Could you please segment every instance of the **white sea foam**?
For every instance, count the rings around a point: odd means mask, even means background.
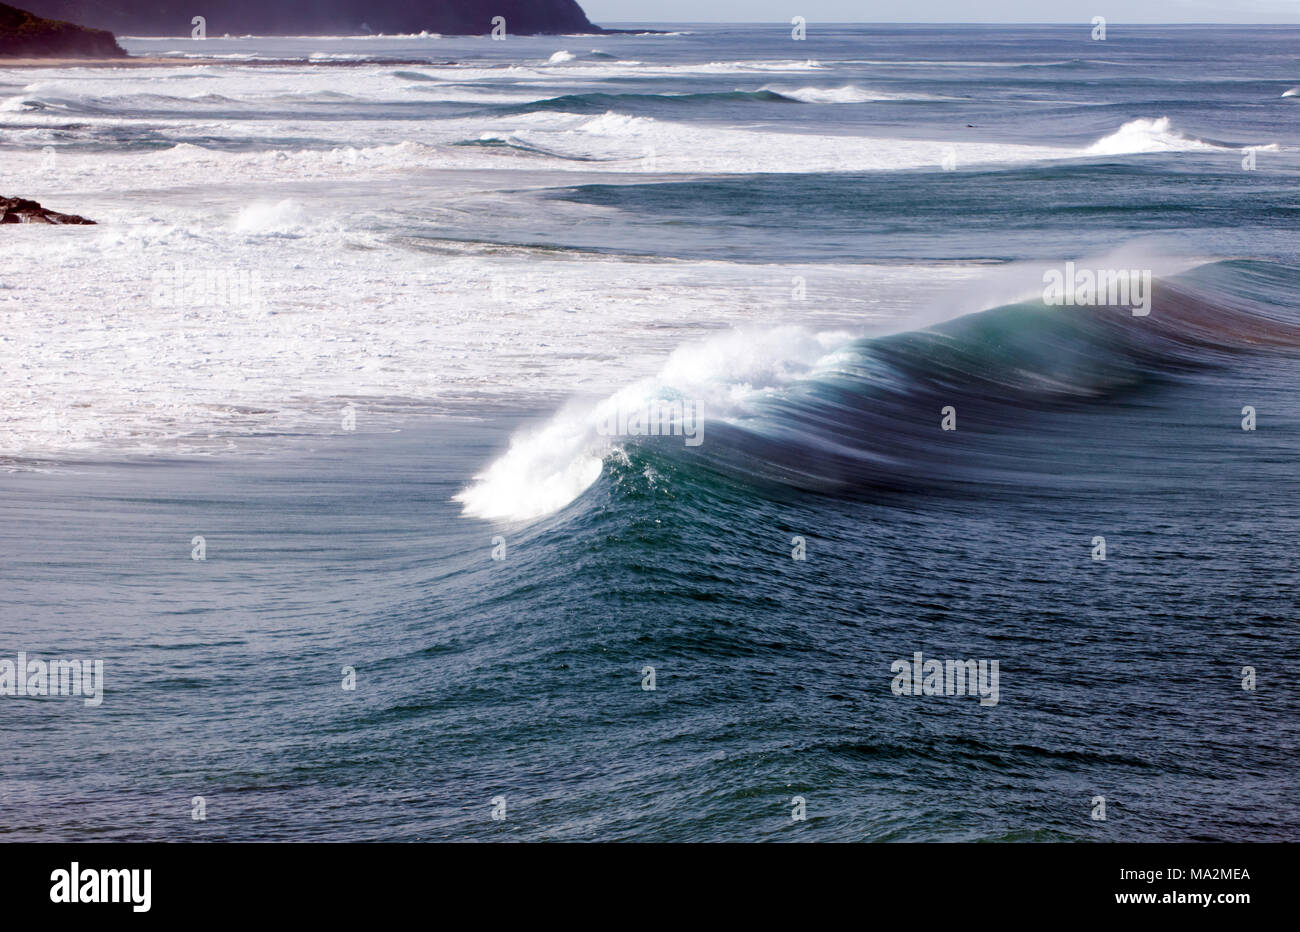
[[[109,70],[74,67],[0,74],[7,131],[3,173],[10,192],[99,220],[98,228],[11,226],[4,235],[6,269],[41,269],[40,277],[4,274],[0,293],[0,455],[56,454],[70,450],[187,451],[244,447],[254,434],[334,432],[339,398],[405,399],[443,412],[494,404],[497,399],[613,398],[631,384],[633,398],[689,390],[706,397],[716,412],[774,384],[809,358],[801,350],[785,359],[757,336],[787,322],[814,336],[914,302],[919,288],[972,274],[969,269],[845,266],[778,270],[741,264],[621,261],[442,243],[431,254],[419,236],[422,217],[455,218],[479,207],[468,192],[493,191],[503,209],[521,209],[511,192],[621,174],[938,170],[950,152],[958,165],[1011,165],[1088,155],[1082,148],[871,137],[756,125],[702,125],[619,112],[476,112],[433,119],[365,118],[375,103],[529,101],[583,91],[602,78],[674,76],[729,87],[768,82],[846,102],[873,91],[838,81],[818,62],[790,60],[661,64],[586,58],[545,66],[542,45],[525,64],[408,65],[153,67]],[[250,307],[153,307],[152,277],[176,266],[226,275],[260,272],[264,302]],[[552,508],[591,476],[590,431],[559,425],[552,436],[582,435],[579,446],[552,443],[556,463],[526,470],[551,484],[519,495]],[[482,514],[522,515],[507,478],[540,457],[522,448],[475,500]],[[816,277],[821,302],[792,306],[788,300],[790,275]],[[744,326],[747,342],[699,347],[699,331]],[[1111,150],[1144,151],[1151,134],[1122,129],[1106,139]],[[459,144],[497,138],[525,150]],[[553,211],[597,212],[556,201]]]
[[[233,224],[235,230],[246,233],[265,234],[278,234],[300,232],[305,228],[306,220],[305,211],[300,203],[291,199],[285,199],[272,203],[258,203],[249,205],[240,211]]]
[[[553,172],[615,172],[704,173],[890,171],[942,166],[951,154],[959,166],[1024,163],[1082,156],[1085,152],[1070,147],[863,137],[704,126],[610,111],[598,116],[545,111],[505,117],[442,121],[427,127],[412,127],[403,122],[372,124],[358,122],[337,128],[339,138],[353,137],[357,143],[327,148],[230,151],[181,142],[168,149],[122,153],[60,151],[59,174],[69,185],[92,185],[108,171],[120,182],[145,187],[176,182],[178,170],[194,172],[194,180],[209,184],[375,177],[422,169],[514,169],[520,166],[511,153],[456,144],[487,138],[503,139],[536,152],[554,154],[551,161],[532,160],[528,168]],[[184,124],[185,135],[265,134],[268,143],[293,132],[336,132],[319,122],[306,126],[251,126],[215,121]],[[7,156],[6,174],[17,182],[34,181],[42,170],[42,156],[38,150]]]
[[[388,236],[365,231],[364,221],[370,204],[432,203],[446,195],[444,182],[399,175],[384,184],[328,182],[329,198],[317,201],[258,195],[247,186],[153,191],[134,200],[107,194],[70,199],[48,185],[29,192],[54,209],[76,210],[101,221],[100,227],[11,227],[6,233],[6,269],[41,268],[40,277],[2,275],[0,293],[0,456],[52,456],[86,450],[185,453],[257,450],[260,436],[337,434],[342,398],[356,402],[363,431],[393,402],[447,414],[568,396],[608,397],[622,385],[663,372],[673,384],[693,384],[675,370],[720,365],[684,351],[663,364],[673,347],[691,343],[701,327],[764,326],[795,317],[816,328],[878,319],[895,296],[974,274],[969,269],[847,266],[764,270],[722,263],[624,261],[465,245],[458,250],[395,249]],[[177,265],[189,272],[214,271],[228,279],[258,273],[260,302],[244,305],[158,304],[151,300],[159,274],[173,275]],[[789,303],[790,275],[807,275],[826,302]],[[558,471],[544,502],[586,475],[580,461],[571,474]]]
[[[577,129],[581,132],[601,136],[643,136],[653,131],[657,121],[651,118],[631,116],[614,112],[607,112],[601,116],[582,123]]]
[[[518,142],[521,148],[557,156],[547,163],[532,157],[529,170],[626,172],[703,173],[906,170],[955,163],[956,167],[1201,148],[1210,145],[1174,130],[1167,117],[1133,120],[1088,147],[828,135],[751,126],[710,126],[612,111],[602,116],[549,110],[515,115],[487,113],[425,121],[356,118],[354,111],[331,121],[319,105],[333,101],[400,104],[434,100],[471,103],[523,103],[572,92],[586,77],[692,75],[818,71],[825,67],[813,61],[714,62],[703,64],[643,65],[633,62],[575,60],[556,67],[425,65],[413,73],[400,66],[367,65],[353,70],[304,67],[190,69],[171,67],[135,69],[105,79],[102,69],[62,68],[0,104],[17,132],[57,128],[57,141],[73,145],[147,128],[154,138],[175,138],[181,143],[164,158],[153,153],[67,155],[59,164],[68,182],[92,184],[109,164],[115,176],[150,184],[152,176],[175,173],[178,159],[203,167],[211,181],[383,173],[431,167],[475,169],[515,168],[519,163],[506,152],[452,146],[486,136]],[[809,103],[842,104],[926,97],[847,84],[827,87],[769,83],[766,88]],[[227,137],[257,144],[258,153],[199,147],[192,140]],[[289,111],[283,118],[250,120],[245,115],[268,105]],[[24,166],[21,152],[6,167],[21,179]],[[278,141],[300,137],[313,141],[311,146],[286,146]],[[69,127],[67,111],[77,112],[77,122]]]

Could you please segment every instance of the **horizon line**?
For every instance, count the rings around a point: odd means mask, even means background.
[[[992,26],[1005,25],[1022,26],[1091,25],[1090,21],[1078,19],[1034,22],[990,20],[986,21],[896,20],[810,20],[806,22],[827,25],[937,25],[960,26]],[[636,25],[679,26],[702,25],[770,25],[778,27],[791,25],[782,21],[764,19],[760,20],[604,20],[609,26]],[[1298,19],[1290,21],[1134,21],[1106,18],[1106,24],[1168,26],[1222,26],[1226,25],[1279,26],[1289,26],[1300,25],[1300,14],[1296,14]]]

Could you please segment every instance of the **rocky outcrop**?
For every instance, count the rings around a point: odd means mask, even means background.
[[[0,224],[33,223],[57,224],[92,225],[96,222],[79,216],[62,214],[45,209],[37,202],[25,199],[0,197]]]
[[[0,3],[0,57],[36,58],[41,57],[76,57],[107,58],[122,57],[126,55],[111,33],[100,29],[87,28],[67,22],[44,18],[26,10]]]
[[[163,36],[191,36],[193,17],[203,16],[207,35],[350,35],[380,33],[437,33],[449,35],[483,35],[492,32],[494,17],[504,17],[506,34],[600,33],[600,28],[593,25],[575,0],[273,0],[139,0],[26,0],[40,15],[60,17],[115,31],[118,35]]]

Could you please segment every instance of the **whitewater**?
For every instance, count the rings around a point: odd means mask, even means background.
[[[510,242],[474,219],[488,211],[528,226],[538,192],[591,184],[647,184],[723,176],[1010,170],[1156,152],[1232,151],[1232,143],[1200,139],[1163,114],[1091,120],[1089,130],[1025,135],[953,132],[950,108],[974,101],[968,76],[937,93],[934,79],[904,81],[879,64],[761,55],[728,61],[684,53],[663,37],[610,38],[591,50],[569,40],[445,40],[435,36],[355,40],[134,40],[134,51],[177,58],[204,54],[230,63],[123,69],[0,70],[4,189],[97,218],[95,229],[8,231],[0,299],[8,324],[0,341],[0,412],[6,462],[92,451],[189,453],[244,450],[278,434],[331,432],[343,403],[452,412],[479,404],[554,405],[573,395],[606,397],[709,344],[740,358],[721,366],[720,386],[790,326],[821,334],[868,328],[925,309],[935,296],[981,274],[980,263],[818,261],[819,301],[788,301],[791,284],[811,271],[797,261],[753,267],[702,255],[572,255],[544,249],[547,233]],[[160,306],[150,298],[158,275],[181,267],[260,275],[266,298],[258,307]],[[581,229],[611,222],[608,207],[552,200],[545,208],[563,226]],[[879,107],[936,108],[942,123],[858,128]],[[739,327],[759,336],[700,344],[697,332]],[[1005,70],[1025,63],[1012,61],[976,66]]]

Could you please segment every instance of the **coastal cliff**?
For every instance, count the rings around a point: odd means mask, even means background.
[[[0,3],[0,57],[38,58],[43,57],[73,57],[106,58],[122,57],[126,54],[110,32],[53,19],[47,19],[26,10]]]
[[[153,36],[190,36],[194,15],[203,15],[208,35],[331,35],[436,33],[450,35],[481,35],[491,33],[494,17],[505,17],[507,34],[601,33],[602,29],[593,25],[575,0],[276,0],[207,0],[198,6],[190,0],[27,0],[38,15],[65,18],[124,35]]]

